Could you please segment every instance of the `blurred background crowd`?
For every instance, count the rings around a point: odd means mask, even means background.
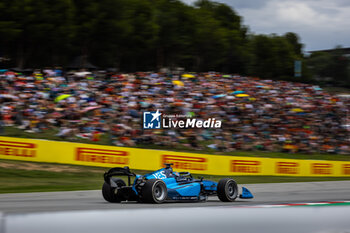
[[[329,84],[346,87],[350,87],[350,49],[338,46],[333,49],[314,51],[305,51],[302,39],[296,32],[287,31],[282,34],[262,34],[251,31],[250,26],[232,6],[234,1],[230,5],[207,0],[190,1],[172,0],[67,0],[2,0],[0,6],[0,68],[16,67],[21,69],[51,67],[61,66],[65,69],[90,68],[114,68],[124,72],[159,70],[164,67],[168,67],[172,70],[177,67],[182,67],[186,70],[198,72],[215,71],[226,73],[235,73],[247,76],[255,76],[267,79],[306,82],[321,85]],[[301,77],[294,77],[294,65],[296,60],[301,62]]]
[[[38,133],[53,129],[60,138],[67,140],[76,140],[83,138],[94,141],[99,141],[102,135],[108,136],[109,144],[120,146],[158,145],[167,148],[185,147],[198,150],[209,149],[220,151],[253,150],[308,153],[335,153],[350,154],[350,141],[349,122],[350,98],[328,94],[321,87],[305,84],[271,80],[212,72],[200,73],[183,73],[173,72],[155,73],[151,72],[121,73],[102,71],[91,72],[85,71],[63,73],[61,69],[43,69],[30,72],[25,74],[7,70],[0,70],[1,129],[3,134],[4,126],[17,128],[30,133]],[[156,111],[157,109],[164,114],[178,114],[189,115],[201,119],[214,118],[222,120],[222,129],[178,129],[142,130],[142,111]]]

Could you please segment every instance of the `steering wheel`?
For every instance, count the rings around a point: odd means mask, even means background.
[[[189,176],[190,177],[192,178],[192,176],[190,172],[179,172],[179,175],[185,177]]]

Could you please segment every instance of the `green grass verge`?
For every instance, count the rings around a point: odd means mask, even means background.
[[[90,190],[100,189],[103,183],[103,174],[108,168],[89,167],[81,166],[56,164],[36,163],[4,160],[0,160],[0,193],[13,193],[36,192],[59,191]],[[257,183],[301,182],[324,181],[350,180],[350,177],[291,177],[269,176],[237,176],[233,178],[240,184]],[[206,179],[217,181],[225,176],[193,175],[196,177],[202,176]],[[140,174],[144,174],[148,171],[140,171],[136,170],[133,172]]]

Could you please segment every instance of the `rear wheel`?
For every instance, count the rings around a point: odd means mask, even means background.
[[[142,202],[151,203],[161,203],[165,201],[167,197],[167,189],[166,185],[163,180],[157,179],[150,179],[152,180],[147,180],[143,187],[141,192],[142,194]]]
[[[102,193],[105,200],[112,203],[120,203],[120,202],[125,200],[122,196],[118,191],[118,188],[111,187],[110,184],[109,184],[105,182],[102,187]],[[127,185],[125,183],[122,179],[118,178],[112,178],[112,180],[116,183],[118,187],[122,187]]]
[[[220,180],[217,187],[217,194],[219,199],[224,202],[231,202],[235,200],[237,198],[238,194],[238,188],[237,184],[233,179],[229,178],[224,178]]]

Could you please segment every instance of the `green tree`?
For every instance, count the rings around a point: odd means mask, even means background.
[[[251,55],[251,59],[249,69],[249,73],[253,75],[260,76],[264,78],[274,79],[278,79],[297,80],[293,77],[294,75],[294,61],[302,59],[301,51],[297,48],[297,44],[292,41],[284,36],[280,36],[274,34],[270,35],[253,35],[250,39],[249,47]]]
[[[331,60],[330,69],[331,75],[334,79],[335,83],[338,85],[345,85],[350,86],[349,67],[350,63],[348,57],[344,56],[341,46],[337,46],[331,54]]]
[[[205,0],[202,0],[195,3],[197,9],[196,13],[197,19],[195,41],[195,45],[197,49],[197,66],[199,70],[211,70],[215,69],[220,71],[245,73],[245,69],[244,62],[246,57],[245,55],[244,48],[246,40],[247,29],[241,25],[241,19],[231,8],[226,5]]]
[[[9,49],[5,52],[13,58],[14,62],[18,67],[31,66],[44,66],[56,63],[59,63],[60,58],[69,48],[69,42],[72,35],[72,28],[73,6],[71,0],[55,0],[51,1],[37,0],[11,0],[13,1],[4,0],[1,5],[5,8],[0,24],[4,26],[0,33],[6,38],[11,38],[11,41],[3,41],[4,45]]]
[[[285,34],[284,37],[292,47],[293,49],[294,55],[300,58],[303,57],[302,51],[303,47],[303,44],[301,43],[300,42],[299,36],[295,33],[291,32],[289,32]]]
[[[340,46],[338,46],[332,51],[324,51],[312,53],[306,60],[307,64],[313,75],[319,82],[331,83],[342,86],[349,86],[350,76],[349,72],[350,62],[348,57],[344,56]]]
[[[131,27],[129,24],[128,19],[126,13],[126,7],[127,1],[123,0],[100,0],[98,6],[98,11],[99,16],[96,22],[92,26],[92,36],[93,40],[91,41],[93,45],[90,52],[90,60],[99,67],[105,68],[110,67],[120,68],[120,64],[122,57],[125,52],[127,48],[123,46],[128,38],[131,32]]]
[[[248,33],[247,27],[242,25],[242,18],[228,5],[207,0],[199,0],[192,6],[186,5],[183,1],[177,0],[102,0],[98,1],[88,0],[1,0],[0,5],[0,56],[6,56],[11,58],[14,66],[23,67],[38,67],[60,65],[65,66],[77,56],[81,56],[83,63],[89,61],[101,68],[114,67],[127,71],[148,70],[154,70],[161,67],[172,67],[181,66],[189,70],[203,71],[214,70],[232,73],[248,74],[260,76],[267,78],[291,78],[293,74],[293,61],[303,59],[302,45],[297,34],[290,32],[282,36],[272,35],[253,35]],[[345,76],[345,73],[339,73],[347,64],[332,62],[337,77]]]
[[[160,0],[156,2],[156,22],[159,27],[156,45],[156,52],[157,68],[166,67],[184,66],[187,68],[191,68],[191,63],[187,63],[193,56],[193,49],[192,49],[194,33],[194,19],[193,15],[194,13],[192,7],[186,5],[182,2],[177,0]]]
[[[124,44],[123,45],[125,49],[123,56],[122,64],[125,70],[131,71],[140,70],[150,70],[154,69],[155,65],[155,46],[157,39],[157,34],[159,27],[156,23],[155,10],[151,0],[128,0],[125,10],[128,23],[129,30]]]

